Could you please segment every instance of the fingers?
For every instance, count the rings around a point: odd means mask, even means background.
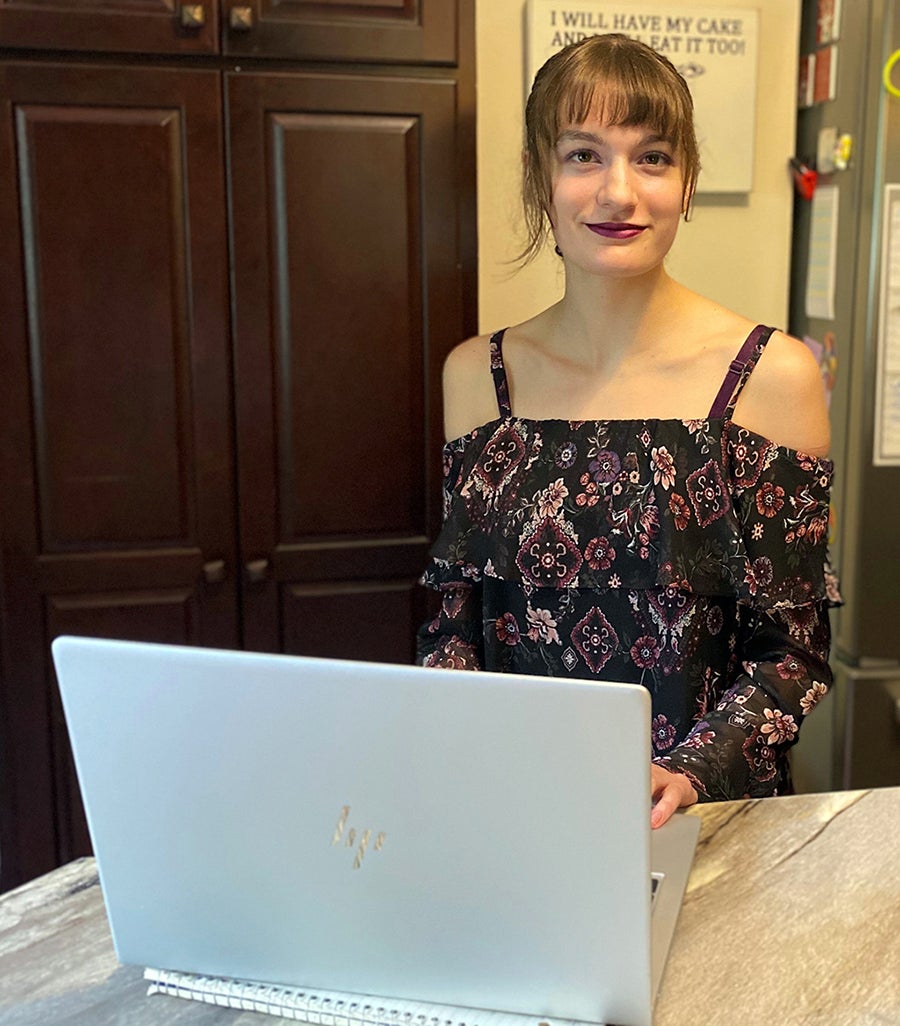
[[[651,813],[651,827],[655,829],[663,825],[674,813],[680,806],[679,797],[674,787],[670,785],[663,790],[653,807]]]
[[[651,796],[654,802],[651,814],[651,827],[655,829],[661,826],[681,807],[694,804],[699,799],[696,791],[686,776],[679,773],[673,773],[654,764],[651,767]]]

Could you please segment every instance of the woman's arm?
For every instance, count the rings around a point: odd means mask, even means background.
[[[440,598],[440,609],[435,617],[422,625],[418,632],[416,663],[424,666],[476,670],[483,667],[482,601],[480,581],[466,574],[464,567],[454,565],[445,559],[432,557],[430,565],[422,576],[421,583],[437,592]],[[484,336],[470,339],[456,347],[445,360],[443,380],[444,423],[447,442],[444,452],[443,504],[445,521],[451,509],[460,474],[463,448],[459,441],[465,433],[496,416],[496,399],[493,392],[490,364],[489,338]]]
[[[437,589],[441,597],[441,608],[437,616],[423,625],[417,635],[417,664],[429,667],[476,670],[484,666],[481,606],[481,586],[476,583],[441,583],[434,572],[428,570],[422,582]]]
[[[774,334],[740,397],[734,416],[735,423],[778,444],[759,476],[739,477],[733,498],[748,558],[748,583],[752,593],[738,605],[739,631],[736,639],[739,673],[722,696],[677,747],[655,761],[660,766],[686,775],[702,800],[771,795],[783,791],[788,779],[787,753],[797,739],[801,723],[833,681],[828,662],[830,631],[825,583],[830,467],[825,459],[830,441],[827,408],[818,366],[804,344],[778,332]]]
[[[830,638],[827,601],[801,606],[765,611],[741,607],[739,649],[743,657],[743,670],[717,706],[695,725],[684,741],[654,762],[670,770],[686,773],[703,800],[723,800],[746,797],[765,797],[784,792],[789,779],[787,753],[797,740],[802,722],[829,689],[833,678],[827,661]]]
[[[490,359],[490,336],[486,335],[469,339],[454,348],[445,361],[442,377],[445,438],[449,441],[458,438],[477,427],[494,419],[498,416],[497,398],[492,379]]]
[[[780,445],[821,458],[828,457],[830,444],[830,424],[820,369],[810,350],[799,340],[779,332],[774,332],[739,398],[733,417],[735,423]]]

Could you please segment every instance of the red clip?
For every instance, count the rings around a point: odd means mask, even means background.
[[[809,201],[812,199],[817,183],[818,176],[817,172],[804,164],[796,158],[791,158],[790,163],[792,171],[795,187],[797,191],[805,200]]]

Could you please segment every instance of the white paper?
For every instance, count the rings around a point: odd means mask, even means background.
[[[834,296],[836,276],[838,214],[839,189],[836,185],[819,185],[813,194],[808,260],[805,307],[806,317],[833,320],[835,316]]]
[[[821,174],[832,174],[835,170],[834,158],[837,145],[838,131],[837,126],[829,126],[819,130],[817,141],[816,170]]]
[[[894,184],[885,186],[881,260],[881,301],[877,342],[876,413],[873,462],[877,465],[900,465],[900,185]]]

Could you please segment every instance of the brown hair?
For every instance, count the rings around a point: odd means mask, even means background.
[[[526,106],[523,199],[527,241],[519,259],[525,264],[535,257],[544,243],[549,229],[548,213],[552,197],[552,169],[559,132],[563,125],[582,123],[593,112],[611,126],[648,126],[672,143],[681,162],[683,178],[682,207],[687,220],[700,168],[699,153],[693,122],[693,101],[685,80],[669,60],[645,44],[618,33],[592,36],[566,47],[549,58],[536,75]]]

